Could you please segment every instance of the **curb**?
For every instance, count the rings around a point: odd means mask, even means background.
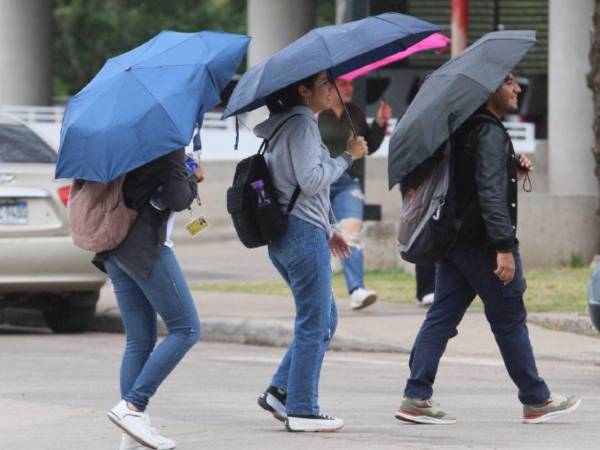
[[[277,347],[287,347],[292,340],[293,332],[293,326],[287,326],[275,321],[234,319],[228,320],[219,320],[203,319],[201,323],[202,327],[202,341],[209,342],[231,343],[253,345]],[[401,344],[392,344],[348,337],[336,333],[329,348],[336,351],[376,352],[399,353],[410,353],[410,348]],[[98,314],[89,331],[113,333],[124,333],[121,317],[114,313]],[[163,322],[159,319],[158,326],[159,337],[168,334]]]
[[[559,315],[549,314],[532,314],[527,317],[527,322],[550,330],[568,332],[576,334],[599,338],[600,338],[600,333],[593,325],[588,314],[563,314]]]

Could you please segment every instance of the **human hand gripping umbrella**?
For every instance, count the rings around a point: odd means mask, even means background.
[[[263,62],[252,67],[240,79],[224,111],[223,117],[227,117],[256,109],[264,105],[267,96],[295,82],[322,71],[328,71],[331,79],[404,50],[419,42],[429,35],[439,31],[438,27],[428,22],[406,15],[395,13],[387,13],[347,23],[316,28],[312,30]],[[346,116],[355,131],[349,116],[346,110]]]
[[[390,189],[421,163],[433,155],[450,137],[496,90],[507,76],[536,42],[534,31],[499,31],[486,34],[456,57],[447,62],[428,77],[410,105],[391,136],[388,159],[388,183]]]
[[[220,93],[233,76],[245,53],[250,37],[228,33],[205,31],[194,33],[163,31],[146,43],[128,52],[108,60],[93,80],[69,101],[63,121],[58,159],[55,178],[72,178],[107,183],[128,172],[189,143],[196,127],[200,127],[204,113],[220,102]]]

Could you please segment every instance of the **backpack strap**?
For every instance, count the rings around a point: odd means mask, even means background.
[[[297,185],[292,195],[290,202],[285,212],[289,215],[293,208],[298,198],[301,191],[300,187],[301,186]]]
[[[302,115],[300,114],[292,114],[283,120],[275,129],[269,138],[264,138],[258,151],[258,154],[264,154],[268,147],[269,142],[288,121],[294,117]],[[285,212],[289,215],[292,210],[293,209],[301,191],[300,187],[301,186],[297,185],[293,193],[287,208]]]
[[[299,116],[302,114],[292,114],[286,118],[277,126],[269,138],[264,138],[258,151],[259,154],[264,154],[268,148],[269,142],[280,130],[288,121],[294,117]]]

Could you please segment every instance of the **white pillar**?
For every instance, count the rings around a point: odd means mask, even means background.
[[[248,56],[248,67],[259,63],[304,34],[315,26],[316,18],[316,0],[248,0],[248,34],[253,37],[249,47]]]
[[[594,173],[594,161],[591,151],[593,144],[593,106],[592,93],[587,85],[586,76],[590,70],[589,56],[590,44],[590,33],[594,8],[594,0],[577,0],[573,1],[549,0],[549,59],[548,66],[549,88],[548,92],[549,120],[548,134],[549,144],[548,164],[549,168],[549,188],[551,193],[572,194],[598,192],[598,183]]]
[[[0,105],[49,105],[52,101],[52,72],[51,67],[53,22],[52,15],[53,0],[0,0]]]
[[[248,68],[263,61],[313,28],[316,22],[316,0],[247,0],[248,33],[252,38],[248,51]],[[263,120],[269,115],[266,106],[248,114],[245,119],[245,125],[252,127]]]

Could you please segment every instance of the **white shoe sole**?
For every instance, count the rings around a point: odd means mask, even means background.
[[[400,410],[395,413],[395,417],[400,420],[416,424],[442,425],[448,425],[456,423],[456,419],[450,419],[452,420],[444,419],[439,419],[428,416],[422,415],[414,415],[406,413]]]
[[[351,309],[354,310],[360,310],[365,308],[373,304],[377,301],[377,294],[372,294],[368,296],[360,303],[357,303],[351,302]]]
[[[581,399],[577,399],[579,400],[571,407],[564,410],[552,412],[536,418],[532,419],[523,418],[523,424],[538,424],[550,421],[569,414],[573,412],[574,410],[578,408],[581,403]]]
[[[290,424],[290,417],[285,422],[286,429],[291,432],[334,432],[338,431],[343,428],[344,424],[343,422],[340,424],[326,423],[332,421],[322,421],[313,419],[295,418],[292,419],[292,424]]]
[[[129,429],[125,427],[123,423],[119,417],[110,410],[106,413],[109,420],[123,431],[133,438],[134,440],[147,447],[155,450],[159,450],[159,447],[156,445],[148,442],[142,438],[132,433]]]

